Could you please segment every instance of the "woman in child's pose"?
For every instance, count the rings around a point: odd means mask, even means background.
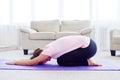
[[[39,55],[35,56],[33,55],[31,59],[24,59],[16,61],[8,62],[7,63],[7,64],[14,65],[19,65],[30,66],[35,65],[39,63],[43,64],[46,63],[46,62],[51,60],[51,58],[56,59],[57,59],[57,61],[58,65],[63,66],[100,66],[100,64],[96,63],[92,60],[92,58],[96,53],[97,49],[96,45],[94,41],[88,37],[79,35],[75,35],[71,36],[66,36],[58,39],[48,44],[44,47],[42,51],[39,52]]]

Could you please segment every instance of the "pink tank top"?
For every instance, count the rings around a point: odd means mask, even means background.
[[[79,48],[84,48],[88,47],[88,46],[90,42],[90,38],[85,36],[75,35],[73,36],[66,36],[58,39],[52,42],[45,46],[42,53],[41,54],[47,55],[53,58],[57,58],[66,53],[76,49]]]

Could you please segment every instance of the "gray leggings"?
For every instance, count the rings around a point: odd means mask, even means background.
[[[97,47],[94,41],[91,39],[90,42],[89,46],[85,48],[79,48],[69,52],[63,55],[58,58],[57,59],[57,63],[61,66],[88,66],[88,61],[86,60],[94,56],[97,50]]]

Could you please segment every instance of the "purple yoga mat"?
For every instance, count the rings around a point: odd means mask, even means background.
[[[81,71],[79,70],[84,71],[120,71],[120,67],[116,67],[116,66],[106,62],[102,62],[102,66],[81,66],[67,67],[58,66],[56,62],[56,60],[52,60],[43,65],[28,66],[13,65],[9,65],[5,64],[7,62],[12,60],[0,59],[0,70],[72,70]]]

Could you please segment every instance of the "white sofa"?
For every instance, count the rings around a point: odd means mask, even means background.
[[[31,27],[29,28],[23,28],[20,30],[21,34],[20,43],[22,49],[24,50],[28,49],[27,50],[33,49],[31,50],[38,48],[43,48],[44,46],[52,41],[57,39],[63,36],[74,35],[83,35],[90,36],[93,29],[90,25],[90,21],[84,20],[83,21],[77,20],[66,20],[62,21],[58,20],[48,20],[46,21],[32,21],[31,23]]]
[[[116,51],[120,51],[120,29],[112,29],[110,32],[110,46],[111,56],[115,56],[116,55]]]

